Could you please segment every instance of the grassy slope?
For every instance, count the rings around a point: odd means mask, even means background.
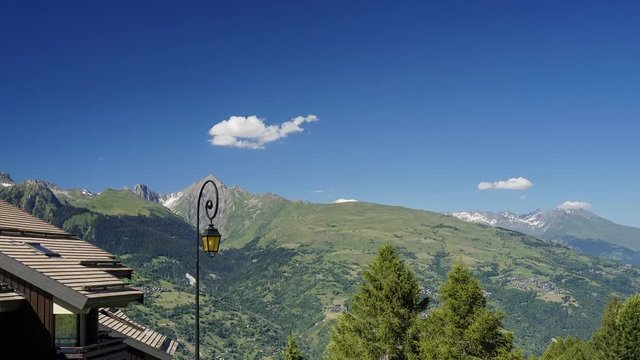
[[[136,216],[140,215],[147,216],[153,215],[165,218],[167,217],[174,216],[171,211],[158,204],[144,200],[129,192],[120,190],[107,189],[94,198],[90,198],[77,201],[74,205],[78,207],[82,207],[101,214],[117,216],[123,215],[132,216]]]
[[[303,335],[303,344],[314,357],[319,357],[327,341],[330,324],[355,288],[363,268],[373,257],[377,248],[387,240],[397,246],[417,273],[422,285],[437,299],[437,291],[452,261],[459,257],[473,267],[489,292],[491,306],[505,310],[507,326],[515,332],[517,343],[531,352],[539,352],[554,336],[577,335],[587,337],[596,325],[604,303],[611,293],[626,295],[638,290],[637,271],[614,262],[588,257],[562,247],[511,231],[466,223],[451,217],[425,211],[363,203],[330,204],[280,203],[257,215],[250,212],[251,199],[239,197],[225,222],[228,229],[244,229],[225,234],[224,247],[238,249],[224,252],[213,262],[203,261],[205,284],[215,291],[216,312],[222,309],[241,318],[261,319],[274,333],[264,333],[248,343],[244,337],[248,333],[211,335],[209,349],[234,359],[263,347],[263,357],[276,356],[278,348],[266,346],[275,340],[290,333]],[[230,321],[220,312],[213,322],[222,327]],[[161,302],[150,305],[160,312],[167,302]],[[190,323],[183,317],[169,316],[184,324]],[[185,324],[181,332],[190,330]]]
[[[398,246],[418,274],[425,288],[436,291],[452,261],[459,257],[474,268],[491,294],[490,299],[492,305],[507,311],[507,323],[515,332],[517,342],[531,352],[539,351],[554,336],[572,335],[588,336],[597,323],[603,305],[612,293],[625,295],[638,290],[638,272],[611,261],[592,258],[562,247],[511,231],[466,223],[451,217],[425,211],[363,203],[351,203],[326,205],[291,203],[253,237],[259,237],[259,245],[265,247],[273,246],[304,251],[297,259],[307,258],[318,274],[328,273],[330,269],[343,275],[340,279],[328,276],[326,281],[316,281],[318,291],[312,291],[323,306],[326,321],[335,315],[328,309],[342,302],[353,288],[343,292],[337,284],[349,279],[348,273],[358,274],[373,257],[377,248],[386,241]],[[230,243],[238,247],[244,244],[233,238]]]
[[[331,322],[357,285],[362,269],[373,257],[377,248],[387,240],[397,246],[417,273],[424,288],[433,291],[437,290],[451,262],[458,257],[473,266],[488,290],[491,304],[507,311],[507,324],[515,333],[517,342],[531,352],[540,351],[553,336],[576,335],[587,336],[596,325],[604,303],[611,292],[625,295],[638,290],[638,272],[613,262],[586,257],[570,250],[511,231],[470,224],[432,212],[363,203],[351,203],[326,205],[283,202],[261,203],[248,195],[235,198],[225,223],[224,251],[213,261],[203,260],[203,286],[212,301],[204,303],[205,353],[223,354],[229,358],[275,358],[282,346],[277,342],[290,334],[303,335],[302,345],[313,358],[319,357],[326,343]],[[148,275],[150,283],[156,285],[168,280],[176,290],[148,296],[146,306],[134,307],[134,313],[147,323],[160,326],[186,343],[191,342],[192,308],[187,304],[189,288],[182,286],[184,273],[191,270],[190,227],[160,205],[145,201],[123,191],[107,190],[100,195],[81,204],[93,212],[72,214],[63,224],[83,229],[94,242],[110,251],[127,256],[127,262]],[[148,260],[161,255],[170,261],[157,263]],[[186,345],[179,358],[187,358],[190,350]],[[555,284],[552,292],[544,286],[549,283]],[[128,237],[135,238],[136,243],[127,243]]]

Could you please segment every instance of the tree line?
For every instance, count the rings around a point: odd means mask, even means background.
[[[429,298],[421,296],[419,284],[413,272],[402,260],[394,247],[386,243],[379,249],[376,257],[363,273],[363,282],[351,299],[349,309],[340,315],[332,330],[331,339],[325,354],[326,360],[478,360],[482,359],[509,360],[525,360],[524,351],[513,346],[513,334],[503,326],[504,313],[488,309],[481,283],[461,261],[454,262],[440,290],[439,305],[428,310]],[[612,298],[605,308],[601,324],[589,340],[572,337],[553,339],[541,357],[529,357],[529,360],[622,360],[640,359],[640,293],[623,302],[617,298]],[[304,355],[297,345],[295,338],[289,337],[283,355],[284,360],[304,360]]]

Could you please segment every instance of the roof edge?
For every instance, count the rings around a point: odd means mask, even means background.
[[[135,302],[142,304],[144,303],[144,293],[141,291],[133,287],[128,287],[132,290],[136,290],[140,292],[138,294],[118,295],[118,293],[113,293],[113,295],[109,297],[101,298],[88,298],[84,308],[96,308],[113,307],[120,308],[127,307],[130,303]]]
[[[62,300],[73,307],[80,312],[84,308],[88,298],[74,290],[51,278],[27,266],[5,254],[0,252],[0,268],[52,295]]]
[[[173,360],[174,356],[157,348],[150,346],[130,337],[125,337],[124,343],[128,345],[150,355],[162,360]]]
[[[102,324],[98,324],[100,328],[108,331],[116,336],[124,337],[125,344],[143,352],[146,354],[150,355],[162,360],[173,360],[174,356],[160,349],[153,347],[133,338],[126,335],[120,332],[116,331],[109,327]]]

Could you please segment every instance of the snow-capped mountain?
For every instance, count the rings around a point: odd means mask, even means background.
[[[513,228],[519,228],[535,230],[543,229],[547,223],[546,222],[544,217],[545,213],[539,209],[529,214],[520,215],[507,211],[497,213],[482,211],[472,211],[451,213],[451,215],[463,221],[487,225],[496,227]]]
[[[592,255],[615,258],[636,264],[640,263],[640,229],[617,224],[596,215],[584,209],[573,209],[558,208],[546,211],[538,209],[528,214],[517,214],[507,211],[498,212],[480,211],[469,211],[457,212],[448,214],[463,221],[497,227],[505,228],[562,244],[582,251]]]
[[[161,196],[160,200],[159,200],[162,205],[170,209],[175,208],[176,204],[179,203],[180,199],[183,197],[184,193],[181,191],[177,192],[166,195]]]

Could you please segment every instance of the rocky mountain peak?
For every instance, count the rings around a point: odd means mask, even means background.
[[[191,186],[195,186],[199,190],[203,183],[207,181],[207,180],[211,180],[218,186],[219,190],[223,190],[221,189],[226,187],[222,181],[213,175],[211,174],[210,174],[205,177],[197,181],[195,181],[197,182]]]
[[[25,180],[24,184],[29,185],[33,185],[37,187],[38,188],[45,188],[49,190],[50,190],[50,183],[46,182],[48,181],[33,179],[29,179]]]
[[[0,186],[0,190],[3,194],[3,198],[12,204],[41,218],[50,221],[53,215],[54,211],[63,205],[49,187],[47,181],[37,180],[27,180],[20,184],[16,184],[7,174],[2,174],[5,176],[0,180],[0,184],[11,184],[7,186]]]
[[[530,217],[538,215],[544,213],[544,210],[539,208],[538,208],[533,211],[527,214],[523,215],[525,217]]]
[[[143,199],[157,203],[160,202],[160,195],[156,192],[150,189],[147,185],[143,184],[136,184],[133,190],[129,190],[137,196]]]
[[[10,174],[2,172],[0,172],[0,187],[10,187],[14,185],[15,185],[15,181],[11,178]]]
[[[580,217],[584,218],[589,219],[597,218],[598,216],[588,210],[584,209],[565,209],[557,208],[549,212],[550,215],[556,217]]]

